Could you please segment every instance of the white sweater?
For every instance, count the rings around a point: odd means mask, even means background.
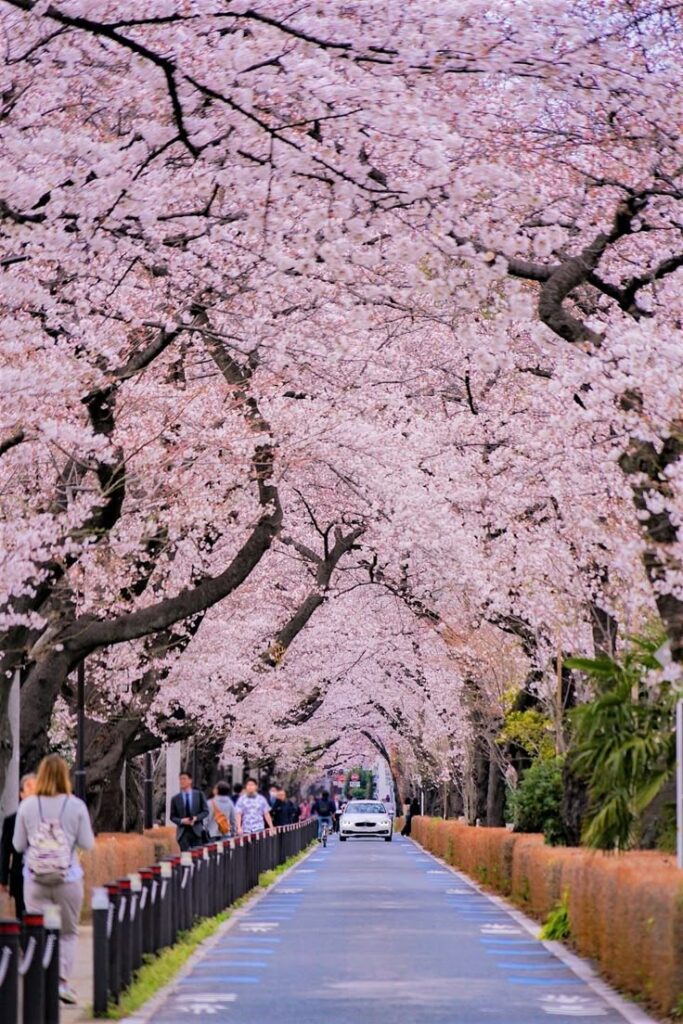
[[[77,849],[90,850],[94,845],[94,837],[87,808],[84,802],[75,796],[57,795],[59,796],[31,796],[21,801],[18,809],[13,839],[13,845],[17,852],[24,852],[28,847],[41,822],[41,818],[48,821],[60,820],[63,832],[72,849],[72,859],[65,881],[76,881],[84,875],[76,853]],[[24,875],[28,878],[28,871],[25,858],[24,865]]]

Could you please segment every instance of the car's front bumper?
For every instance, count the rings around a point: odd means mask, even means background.
[[[342,821],[340,827],[340,834],[345,837],[362,836],[375,836],[386,837],[392,834],[392,827],[390,823],[384,824],[371,825],[351,823],[345,823]]]

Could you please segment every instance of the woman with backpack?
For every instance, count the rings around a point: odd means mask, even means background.
[[[59,998],[62,1002],[74,1004],[77,998],[69,982],[73,969],[77,945],[78,928],[83,900],[83,872],[76,850],[90,850],[95,843],[87,807],[84,802],[72,794],[69,770],[65,760],[52,753],[42,760],[38,769],[34,794],[22,801],[19,807],[13,838],[13,847],[24,854],[24,898],[27,913],[42,913],[47,903],[59,905],[61,913]]]
[[[208,834],[211,839],[219,839],[236,834],[235,808],[230,795],[230,785],[224,781],[219,781],[213,791],[213,797],[208,801],[209,815],[206,824]]]

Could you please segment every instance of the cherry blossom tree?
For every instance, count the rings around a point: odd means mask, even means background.
[[[0,203],[3,409],[0,420],[2,711],[14,671],[22,670],[23,754],[31,763],[43,752],[56,699],[72,700],[68,674],[87,656],[93,725],[90,754],[102,788],[124,758],[197,728],[241,753],[276,752],[283,764],[355,764],[359,750],[399,760],[434,786],[471,773],[475,756],[495,803],[502,776],[492,729],[500,712],[500,657],[514,667],[508,682],[543,702],[559,722],[567,691],[552,686],[566,652],[604,650],[656,611],[668,632],[675,664],[683,657],[681,570],[681,203],[680,98],[674,84],[681,54],[681,4],[658,0],[563,2],[546,11],[520,3],[345,3],[295,8],[283,2],[153,1],[141,13],[126,0],[1,0],[0,19],[6,46]]]

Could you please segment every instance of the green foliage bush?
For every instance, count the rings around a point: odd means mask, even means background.
[[[542,940],[549,941],[562,941],[568,938],[571,933],[568,902],[569,898],[569,893],[565,890],[561,901],[551,910],[539,936]]]
[[[675,764],[674,709],[678,692],[668,683],[653,683],[651,678],[661,667],[656,655],[664,637],[656,635],[631,638],[630,646],[618,660],[605,657],[594,659],[572,658],[565,663],[570,667],[584,672],[592,682],[595,694],[593,700],[576,708],[572,713],[572,740],[569,758],[575,771],[588,785],[590,804],[582,836],[585,844],[594,848],[623,851],[638,844],[642,816],[672,776]]]
[[[517,788],[508,793],[508,810],[516,832],[543,832],[546,839],[551,845],[559,845],[565,841],[565,833],[560,810],[563,792],[562,770],[563,762],[561,758],[557,757],[547,760],[538,760],[525,771]]]

